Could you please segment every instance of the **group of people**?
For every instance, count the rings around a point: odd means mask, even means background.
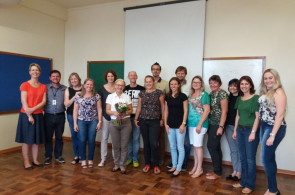
[[[286,97],[278,73],[272,69],[265,70],[262,76],[259,95],[255,95],[255,89],[252,79],[248,76],[244,76],[239,79],[232,79],[228,85],[229,94],[221,88],[222,82],[218,75],[214,75],[209,78],[210,94],[206,93],[204,82],[201,76],[195,76],[189,84],[185,78],[188,70],[182,66],[177,67],[175,74],[168,82],[160,78],[161,68],[160,63],[156,63],[151,66],[152,75],[147,75],[144,80],[144,87],[137,84],[137,75],[135,71],[130,71],[128,77],[130,84],[126,86],[125,80],[117,78],[117,74],[112,70],[105,71],[104,77],[105,83],[96,94],[93,79],[87,78],[82,85],[78,73],[72,73],[69,77],[69,87],[60,84],[60,73],[56,70],[51,71],[50,78],[51,83],[45,86],[38,81],[41,71],[39,64],[31,64],[29,68],[30,80],[20,86],[22,107],[19,118],[17,130],[16,141],[21,143],[25,169],[30,170],[35,166],[40,167],[44,165],[38,161],[38,145],[45,143],[45,164],[51,164],[53,149],[52,138],[55,133],[55,142],[54,155],[57,162],[63,163],[62,150],[63,143],[62,138],[65,121],[65,108],[72,136],[72,143],[74,154],[72,164],[81,163],[82,168],[93,168],[96,132],[101,129],[101,160],[97,166],[103,167],[106,163],[108,138],[110,133],[112,141],[112,153],[114,161],[113,172],[119,171],[125,175],[127,165],[131,164],[135,167],[139,166],[138,155],[141,133],[143,140],[145,165],[142,171],[147,174],[153,166],[153,174],[161,174],[160,166],[163,162],[165,155],[165,132],[168,137],[172,160],[166,172],[173,177],[177,177],[181,171],[186,169],[192,144],[195,164],[189,174],[193,178],[200,177],[203,173],[202,165],[204,153],[203,148],[204,135],[208,134],[207,146],[212,160],[213,171],[205,174],[207,179],[215,180],[221,177],[222,171],[222,164],[221,137],[225,133],[230,148],[233,172],[225,178],[241,182],[233,184],[233,188],[243,188],[242,193],[250,193],[255,189],[256,173],[256,153],[260,137],[261,147],[261,159],[268,181],[268,188],[264,195],[279,194],[276,181],[277,168],[275,158],[275,150],[286,134],[286,123],[284,119],[286,107]],[[29,149],[31,145],[33,162],[29,161]],[[88,141],[88,162],[86,156],[86,145]]]

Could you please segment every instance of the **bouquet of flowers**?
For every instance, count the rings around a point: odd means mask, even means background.
[[[116,103],[115,106],[116,110],[119,114],[114,122],[115,125],[121,125],[122,123],[122,114],[127,112],[129,109],[126,103],[120,102]]]

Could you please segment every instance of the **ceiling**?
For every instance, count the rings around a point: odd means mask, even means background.
[[[67,9],[69,8],[73,8],[87,6],[97,4],[109,3],[114,2],[125,1],[123,0],[47,0],[49,1],[56,4],[61,6]]]

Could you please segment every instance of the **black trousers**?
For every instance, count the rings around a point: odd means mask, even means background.
[[[220,142],[222,135],[217,136],[216,133],[219,127],[219,125],[209,125],[208,134],[208,138],[207,147],[208,149],[212,160],[214,171],[215,174],[221,176],[222,170],[222,155],[221,146]]]
[[[153,159],[154,166],[159,166],[159,151],[158,142],[160,127],[160,121],[159,119],[155,119],[149,120],[139,119],[139,123],[140,129],[142,136],[144,144],[144,151],[145,165],[150,165],[151,163],[151,157],[152,155]]]
[[[65,114],[59,114],[57,115],[45,113],[44,117],[45,131],[45,157],[52,158],[53,146],[53,135],[55,135],[55,140],[54,155],[56,159],[61,156],[62,156],[63,145],[63,141],[62,136],[64,131],[65,119]]]

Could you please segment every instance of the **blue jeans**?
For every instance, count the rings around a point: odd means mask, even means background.
[[[171,154],[172,158],[172,165],[174,168],[175,166],[178,171],[181,171],[182,166],[184,159],[185,154],[184,147],[184,142],[185,138],[186,130],[181,134],[178,128],[170,128],[169,131],[168,137],[170,145]],[[179,152],[179,157],[178,155]],[[177,152],[178,150],[178,154]]]
[[[227,140],[229,145],[231,158],[233,169],[233,170],[238,172],[241,173],[241,165],[240,161],[238,145],[237,140],[234,140],[232,137],[234,130],[234,126],[232,125],[228,125],[226,126],[226,130],[225,132]]]
[[[277,168],[275,157],[275,152],[278,146],[284,137],[286,133],[286,127],[285,125],[281,125],[275,137],[275,139],[272,146],[267,146],[266,143],[267,139],[268,139],[273,128],[273,125],[268,125],[267,123],[263,122],[262,121],[260,131],[261,151],[261,161],[264,167],[265,172],[268,179],[268,188],[271,193],[275,193],[278,191],[276,178]]]
[[[138,155],[140,144],[140,129],[136,127],[135,123],[134,122],[134,117],[130,118],[132,126],[132,131],[130,135],[129,143],[128,148],[128,160],[132,160],[134,162],[138,162]]]
[[[74,131],[74,127],[73,116],[72,114],[67,114],[67,119],[69,124],[71,135],[72,145],[74,153],[75,158],[76,157],[80,157],[79,152],[79,144],[78,133]]]
[[[82,162],[84,160],[86,160],[86,143],[88,139],[88,160],[93,160],[94,153],[95,147],[95,141],[97,130],[96,132],[96,127],[98,123],[98,120],[90,121],[86,121],[78,120],[78,126],[79,130],[78,134],[79,142],[79,151],[81,158]]]
[[[237,138],[240,156],[241,165],[242,169],[241,176],[241,180],[240,184],[244,187],[246,187],[254,191],[256,179],[256,154],[259,141],[258,134],[259,136],[259,127],[256,132],[255,138],[256,139],[251,142],[248,141],[250,135],[252,130],[252,126],[251,128],[247,127],[242,127],[238,126],[237,133]]]

